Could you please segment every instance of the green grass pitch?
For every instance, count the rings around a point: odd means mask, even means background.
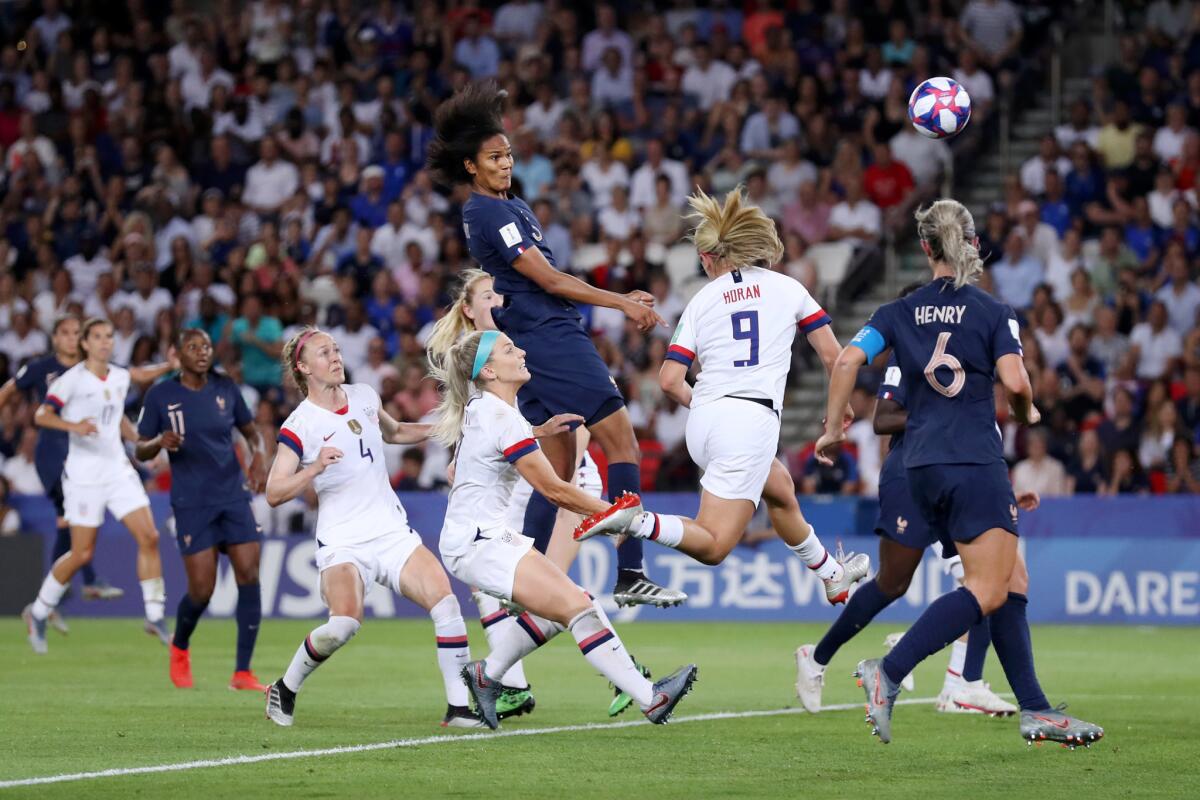
[[[1070,701],[1072,712],[1105,726],[1106,738],[1090,750],[1027,746],[1017,735],[1016,721],[936,713],[929,704],[897,708],[892,745],[882,746],[869,733],[860,709],[684,722],[656,728],[647,724],[433,744],[179,771],[0,789],[0,800],[10,797],[292,798],[351,797],[455,798],[677,798],[742,797],[873,798],[1194,797],[1200,792],[1196,736],[1200,674],[1196,628],[1041,627],[1034,630],[1039,672],[1052,702]],[[428,622],[368,621],[358,636],[310,679],[299,699],[295,727],[281,730],[264,719],[261,695],[228,691],[235,628],[231,621],[204,620],[192,643],[195,690],[175,690],[168,681],[166,649],[140,632],[140,621],[75,618],[68,638],[51,633],[49,656],[32,656],[19,619],[0,620],[0,782],[42,776],[435,737],[462,737],[437,727],[445,705]],[[778,624],[641,624],[619,628],[631,651],[660,674],[690,660],[700,664],[700,681],[676,711],[679,718],[715,712],[775,711],[795,707],[793,650],[820,635],[822,626]],[[532,715],[505,723],[504,732],[607,722],[608,686],[580,656],[569,636],[563,636],[526,662],[539,706]],[[825,704],[859,704],[863,697],[849,676],[858,658],[879,654],[888,625],[876,625],[842,650],[828,671]],[[312,622],[266,620],[254,664],[263,681],[279,675]],[[918,669],[915,697],[932,697],[939,690],[947,656],[939,653]],[[986,677],[1000,691],[1008,690],[994,655],[989,655]],[[476,655],[486,648],[477,621],[469,628]]]

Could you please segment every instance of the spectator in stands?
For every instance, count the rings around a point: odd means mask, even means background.
[[[1118,98],[1113,105],[1113,109],[1108,122],[1099,131],[1096,148],[1106,169],[1113,170],[1123,169],[1133,162],[1137,137],[1143,128],[1132,120],[1129,104],[1125,99]]]
[[[800,184],[795,202],[787,206],[784,211],[783,226],[786,233],[798,236],[805,247],[823,242],[830,238],[830,221],[832,208],[820,195],[814,182],[809,181]]]
[[[958,66],[950,76],[966,89],[971,100],[971,119],[977,126],[988,119],[995,97],[995,90],[992,78],[980,65],[979,55],[976,50],[966,46],[958,52]]]
[[[1086,429],[1080,435],[1075,459],[1068,470],[1068,494],[1100,494],[1107,483],[1107,471],[1099,436],[1094,429]]]
[[[833,457],[832,465],[824,465],[811,454],[805,459],[800,487],[803,494],[831,494],[854,495],[858,493],[859,481],[857,460],[847,447],[843,446]]]
[[[391,485],[394,490],[402,492],[409,492],[418,491],[424,488],[420,483],[420,479],[425,459],[423,451],[418,447],[411,447],[404,450],[401,457],[401,469],[391,477]]]
[[[889,142],[893,156],[908,167],[917,186],[926,189],[933,187],[943,175],[952,165],[952,155],[949,147],[945,141],[933,139],[919,134],[910,124],[903,124],[900,129]]]
[[[1195,130],[1187,125],[1187,107],[1181,102],[1172,102],[1166,109],[1166,124],[1154,133],[1153,142],[1153,152],[1163,162],[1170,162],[1181,157],[1183,153],[1184,143],[1189,136],[1195,134]]]
[[[1069,300],[1076,291],[1076,272],[1083,272],[1085,280],[1080,286],[1086,288],[1090,305],[1094,306],[1100,299],[1095,290],[1082,253],[1083,242],[1081,233],[1076,228],[1070,228],[1065,233],[1059,245],[1050,255],[1046,263],[1045,281],[1051,288],[1054,299],[1064,304],[1069,319],[1075,309],[1069,304]]]
[[[1140,380],[1155,380],[1170,376],[1175,370],[1182,353],[1182,338],[1177,331],[1168,326],[1168,311],[1166,306],[1161,300],[1155,300],[1151,305],[1145,322],[1140,323],[1134,327],[1130,335],[1130,342],[1138,364],[1137,373]]]
[[[1131,494],[1140,495],[1150,494],[1150,485],[1132,450],[1128,448],[1123,448],[1118,450],[1113,454],[1109,470],[1110,478],[1104,489],[1100,494],[1113,495]]]
[[[1184,436],[1177,436],[1173,441],[1168,459],[1165,466],[1166,492],[1170,494],[1200,494],[1200,458],[1197,454],[1197,447],[1193,440]]]
[[[1070,495],[1070,485],[1067,473],[1062,463],[1048,454],[1047,432],[1041,428],[1034,428],[1028,432],[1026,437],[1027,457],[1015,465],[1012,472],[1013,491],[1018,494],[1031,491],[1037,492],[1042,498]]]
[[[1200,308],[1200,288],[1191,279],[1186,255],[1180,247],[1169,248],[1164,264],[1164,270],[1168,281],[1155,295],[1155,299],[1163,304],[1167,312],[1169,326],[1182,337],[1197,324],[1197,312]]]
[[[1071,327],[1068,337],[1068,353],[1066,358],[1057,368],[1060,385],[1061,397],[1070,418],[1074,420],[1084,420],[1094,413],[1101,411],[1105,391],[1104,376],[1104,365],[1090,354],[1090,329],[1082,322]]]
[[[282,327],[278,319],[264,314],[262,302],[257,294],[249,293],[242,298],[240,316],[229,323],[229,331],[221,337],[231,342],[237,349],[245,381],[261,395],[274,397],[278,395],[282,381],[279,359],[282,351]]]
[[[1048,171],[1054,171],[1061,175],[1071,171],[1072,163],[1061,151],[1056,137],[1052,134],[1047,134],[1040,140],[1038,154],[1027,160],[1020,169],[1020,184],[1031,196],[1042,196],[1046,190],[1045,176]]]
[[[880,209],[863,194],[862,178],[857,175],[852,174],[843,177],[846,197],[830,210],[828,238],[832,240],[843,240],[848,241],[860,247],[873,245],[882,233],[882,220]]]
[[[1099,141],[1099,129],[1091,123],[1091,111],[1086,99],[1077,99],[1071,103],[1068,115],[1068,121],[1055,129],[1054,134],[1059,146],[1066,151],[1072,150],[1076,142],[1080,142],[1095,150]]]
[[[1107,226],[1101,233],[1099,247],[1093,260],[1089,265],[1092,281],[1097,291],[1103,296],[1111,296],[1117,287],[1117,276],[1127,270],[1136,270],[1138,266],[1136,257],[1124,242],[1120,230],[1114,226]]]
[[[665,156],[663,142],[653,138],[646,142],[645,162],[633,173],[630,183],[630,205],[639,212],[654,205],[656,200],[655,182],[661,175],[669,180],[671,204],[678,209],[683,208],[687,197],[691,190],[690,179],[685,165],[679,161]]]
[[[289,162],[279,158],[279,145],[272,136],[263,139],[259,147],[260,160],[246,172],[243,200],[246,204],[259,213],[265,215],[272,215],[278,212],[286,200],[293,196],[299,187],[299,173],[295,166]]]
[[[1177,407],[1180,423],[1187,437],[1194,439],[1200,436],[1200,367],[1190,366],[1184,370],[1184,392],[1177,402]]]
[[[1043,282],[1045,269],[1028,250],[1025,234],[1019,229],[1014,228],[1008,235],[1005,241],[1003,258],[993,264],[990,271],[997,295],[1001,300],[1016,309],[1026,309],[1032,302],[1034,289]]]
[[[874,205],[884,212],[904,206],[909,199],[915,186],[911,172],[904,163],[893,159],[890,147],[887,143],[877,143],[873,149],[874,161],[864,172],[863,183],[867,196]]]
[[[654,203],[642,209],[642,230],[648,241],[666,246],[676,243],[685,232],[680,207],[676,205],[671,194],[671,180],[668,176],[660,174],[655,179],[655,194]],[[552,251],[557,254],[561,251],[556,245]]]
[[[851,397],[851,406],[855,413],[855,420],[847,431],[847,440],[854,444],[857,455],[859,477],[861,481],[861,492],[864,496],[873,497],[878,495],[880,470],[882,465],[881,443],[879,437],[874,431],[872,416],[874,401],[873,393],[862,387],[856,387]]]
[[[1160,470],[1166,467],[1173,441],[1182,433],[1179,427],[1178,413],[1175,404],[1165,397],[1160,399],[1148,397],[1144,423],[1138,449],[1138,461],[1145,470]]]

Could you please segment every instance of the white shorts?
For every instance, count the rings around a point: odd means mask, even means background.
[[[720,498],[750,500],[757,507],[777,451],[780,431],[780,419],[776,413],[757,403],[733,398],[722,398],[690,410],[686,424],[686,444],[691,458],[704,472],[700,482],[703,489]]]
[[[512,598],[516,569],[519,562],[533,547],[534,539],[506,529],[500,529],[489,535],[480,532],[464,554],[455,556],[443,556],[443,562],[450,574],[467,585],[477,588],[495,597],[508,600]]]
[[[112,480],[99,484],[78,484],[64,476],[62,483],[65,517],[69,525],[97,528],[102,524],[107,509],[117,520],[121,520],[132,512],[149,505],[148,498],[138,474],[131,469]]]
[[[509,529],[516,531],[523,530],[525,513],[532,491],[531,485],[522,478],[514,486],[507,511],[505,523]],[[603,498],[603,484],[596,463],[586,450],[575,475],[575,485],[595,498]]]
[[[400,575],[405,565],[415,550],[423,544],[420,536],[409,527],[384,534],[367,542],[318,546],[316,553],[316,563],[319,571],[323,572],[337,564],[351,563],[358,569],[363,585],[365,596],[376,583],[391,589],[398,594],[402,593]]]

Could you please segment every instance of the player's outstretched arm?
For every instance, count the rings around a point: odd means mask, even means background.
[[[662,391],[682,406],[690,408],[690,403],[692,396],[692,387],[687,383],[686,378],[688,367],[678,361],[670,360],[665,360],[660,369],[659,381]]]
[[[1034,425],[1040,421],[1040,414],[1034,405],[1032,386],[1022,357],[1014,352],[1002,356],[996,361],[997,374],[1005,389],[1016,420],[1023,425]]]
[[[892,435],[905,432],[907,417],[907,410],[895,400],[880,399],[876,401],[873,419],[873,430],[878,435]]]
[[[833,368],[842,348],[835,335],[831,325],[823,325],[807,335],[807,340],[823,363],[828,373],[832,373]]]
[[[514,268],[549,294],[578,302],[617,309],[634,321],[642,332],[650,331],[657,325],[667,326],[666,322],[647,304],[643,293],[632,293],[628,296],[597,288],[573,276],[555,269],[537,247],[525,251],[511,263]]]
[[[830,374],[830,382],[825,420],[825,432],[816,443],[814,456],[823,464],[832,465],[832,459],[826,452],[835,450],[846,438],[844,419],[844,414],[854,387],[858,371],[867,361],[866,352],[854,345],[847,345],[840,353]]]
[[[391,417],[386,411],[381,408],[378,413],[383,442],[391,444],[414,444],[423,442],[428,439],[433,426],[427,423],[410,423],[400,422]]]
[[[17,395],[18,391],[15,378],[11,378],[0,387],[0,410],[4,409]]]
[[[343,455],[340,449],[332,447],[322,447],[315,462],[302,469],[297,469],[300,465],[300,458],[288,447],[278,447],[266,484],[266,499],[273,508],[301,495],[308,489],[315,477],[319,475],[330,465],[340,461]]]
[[[130,378],[132,382],[144,386],[152,383],[168,373],[180,369],[180,362],[172,347],[168,360],[155,364],[142,367],[129,367]]]
[[[515,462],[519,473],[533,488],[556,506],[586,517],[607,510],[610,505],[585,492],[574,485],[560,479],[554,471],[549,461],[540,449],[535,449]]]

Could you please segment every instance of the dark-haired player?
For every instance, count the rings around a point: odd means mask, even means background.
[[[1040,419],[1022,357],[1018,325],[1012,310],[972,284],[983,271],[973,219],[966,208],[954,200],[941,200],[916,213],[918,233],[932,273],[931,283],[880,308],[839,356],[831,375],[827,411],[833,420],[816,444],[816,457],[825,461],[846,437],[835,417],[849,399],[859,368],[890,347],[903,374],[914,376],[908,388],[904,458],[911,495],[935,535],[953,539],[965,569],[964,585],[934,601],[885,658],[860,661],[858,673],[867,698],[867,714],[882,742],[889,742],[892,711],[903,678],[920,662],[965,633],[983,617],[988,617],[994,646],[1021,709],[1019,732],[1028,740],[1050,739],[1072,746],[1100,739],[1104,730],[1052,708],[1037,681],[1026,614],[1028,575],[1017,553],[1018,504],[1028,511],[1038,507],[1037,493],[1029,492],[1014,498],[996,422],[994,385],[998,375],[1019,422],[1035,425]]]
[[[52,352],[28,362],[19,369],[15,376],[0,387],[0,410],[8,405],[21,391],[37,406],[43,403],[50,383],[80,361],[78,342],[81,322],[76,317],[67,315],[55,319],[52,330]],[[70,528],[64,517],[62,486],[62,475],[69,445],[67,432],[49,429],[39,429],[34,459],[37,473],[47,496],[55,505],[57,530],[51,560],[56,560],[71,549]],[[91,563],[81,568],[84,599],[119,599],[125,592],[97,577]],[[55,610],[49,618],[50,625],[64,634],[69,630],[60,612]]]
[[[472,192],[463,209],[464,230],[470,253],[494,279],[496,292],[504,296],[504,307],[492,310],[495,325],[525,351],[532,378],[519,392],[520,412],[535,426],[560,413],[578,413],[607,458],[609,497],[640,491],[639,451],[625,402],[583,325],[575,302],[619,309],[645,333],[666,322],[653,310],[653,296],[639,290],[623,295],[599,289],[559,270],[530,206],[511,194],[513,153],[500,116],[503,96],[492,83],[469,85],[439,107],[435,120],[436,136],[429,148],[429,166],[440,181],[448,185],[466,184]],[[645,576],[641,541],[631,536],[618,547],[618,579],[612,595],[619,605],[679,605],[687,595],[658,585]],[[558,509],[535,491],[528,505],[523,529],[542,553],[547,549]],[[540,445],[561,479],[571,479],[579,461],[573,431],[542,439]]]
[[[265,482],[263,443],[235,381],[212,370],[213,347],[207,332],[196,328],[179,332],[176,345],[182,370],[175,378],[153,386],[145,396],[138,424],[137,459],[147,462],[166,449],[171,467],[171,505],[174,513],[177,543],[183,559],[189,587],[179,602],[170,653],[170,678],[177,688],[193,686],[188,642],[215,589],[218,554],[224,552],[232,565],[238,589],[236,612],[238,632],[235,670],[229,685],[232,690],[266,690],[249,669],[261,617],[261,597],[258,579],[261,531],[251,512],[249,490],[261,491]],[[248,446],[249,488],[238,460],[232,434],[237,428]]]

